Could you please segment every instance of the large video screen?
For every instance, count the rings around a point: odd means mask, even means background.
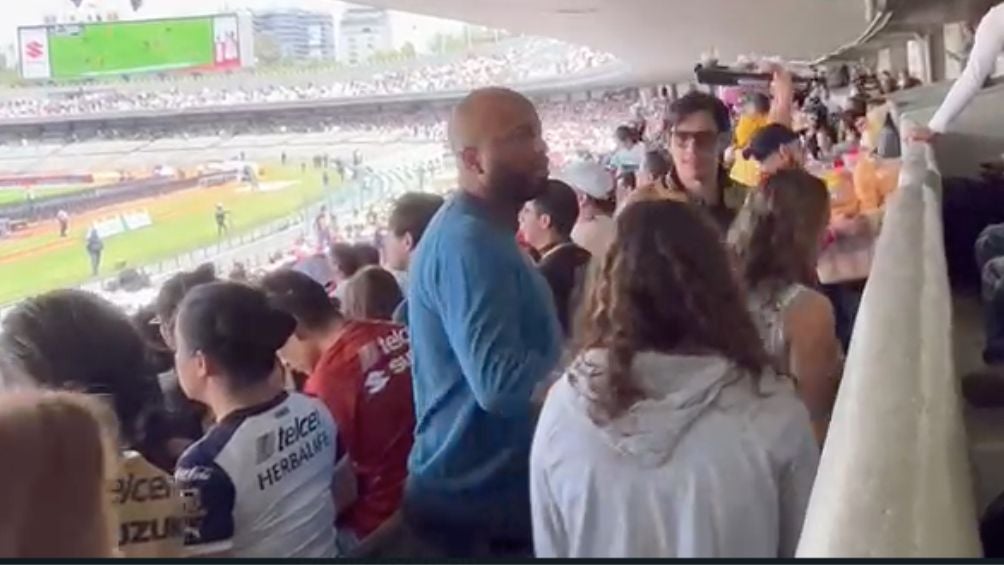
[[[118,22],[105,22],[29,27],[19,29],[22,77],[29,79],[68,79],[182,70],[223,70],[240,66],[240,50],[237,18],[233,14],[191,18]]]

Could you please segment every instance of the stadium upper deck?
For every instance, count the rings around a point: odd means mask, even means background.
[[[595,81],[622,73],[623,69],[612,55],[551,40],[522,38],[507,41],[488,52],[476,53],[446,62],[413,63],[394,69],[386,69],[363,76],[357,71],[353,74],[265,74],[260,76],[250,73],[210,76],[203,80],[166,80],[161,83],[144,81],[89,86],[0,90],[0,120],[21,123],[86,116],[131,115],[227,108],[295,107],[307,103],[344,103],[349,99],[399,97],[403,99],[435,97],[438,93],[458,93],[473,88],[494,84],[537,86],[578,80]]]

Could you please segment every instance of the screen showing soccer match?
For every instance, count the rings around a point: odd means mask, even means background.
[[[70,79],[139,73],[201,70],[212,71],[238,68],[241,64],[237,17],[232,14],[201,17],[157,20],[104,22],[25,27],[19,29],[22,77],[28,79]]]

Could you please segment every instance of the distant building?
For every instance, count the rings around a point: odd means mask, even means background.
[[[341,41],[340,60],[349,64],[357,64],[367,62],[375,52],[391,50],[393,46],[389,13],[383,9],[359,6],[350,8],[344,12],[341,20],[340,31]]]
[[[270,38],[276,43],[284,59],[303,60],[334,59],[336,54],[334,24],[331,13],[309,11],[301,9],[290,9],[259,12],[254,13],[254,29],[256,34],[261,34]]]

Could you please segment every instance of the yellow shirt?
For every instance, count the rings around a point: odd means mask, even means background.
[[[753,115],[743,114],[739,119],[736,125],[734,137],[735,147],[740,150],[745,149],[749,144],[757,131],[769,124],[767,115]]]
[[[735,129],[734,140],[735,153],[734,158],[734,163],[730,172],[730,176],[733,180],[741,185],[749,187],[755,187],[759,185],[760,175],[759,164],[754,160],[744,158],[743,151],[749,144],[756,132],[769,124],[768,117],[764,115],[757,115],[753,116],[744,114],[739,119]]]
[[[110,490],[112,506],[118,518],[118,548],[123,557],[133,558],[181,557],[184,544],[184,527],[182,503],[172,477],[148,461],[139,452],[127,451],[122,458],[118,474]]]

